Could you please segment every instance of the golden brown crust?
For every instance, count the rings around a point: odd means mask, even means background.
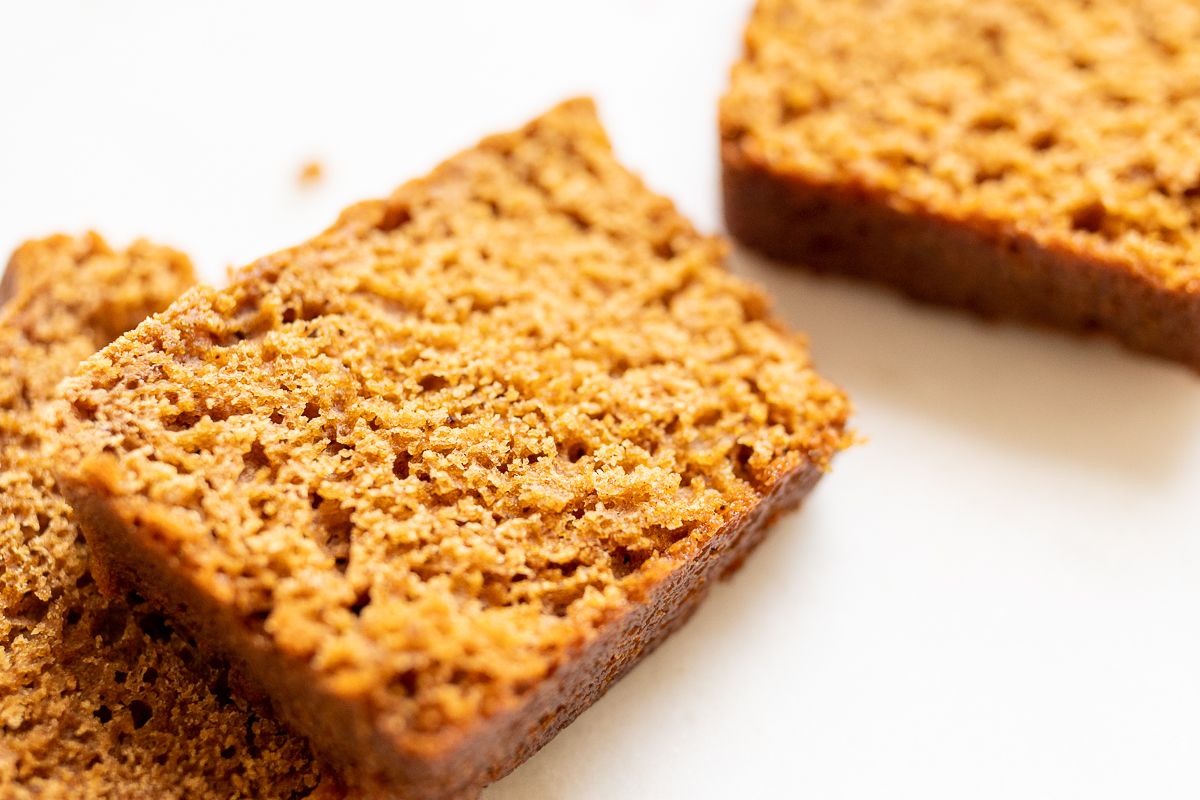
[[[1084,332],[1105,331],[1130,348],[1180,361],[1200,370],[1200,294],[1166,288],[1142,274],[1062,248],[1044,247],[1028,236],[1011,235],[987,226],[962,224],[923,214],[897,211],[880,195],[852,186],[812,185],[747,160],[728,143],[723,156],[723,188],[726,225],[733,236],[764,255],[814,270],[873,280],[895,287],[916,300],[957,306],[989,318],[1008,317]]]
[[[190,262],[177,252],[141,241],[119,253],[92,233],[80,238],[57,236],[23,245],[12,257],[3,282],[0,327],[0,604],[0,797],[17,798],[296,798],[310,794],[319,777],[303,744],[235,703],[222,686],[221,673],[199,661],[193,648],[162,617],[139,600],[105,599],[89,578],[87,549],[40,450],[46,433],[41,415],[60,379],[118,333],[164,307],[193,281]]]
[[[1200,145],[1200,133],[1192,123],[1200,103],[1200,57],[1186,43],[1200,33],[1200,8],[1176,0],[1076,3],[943,0],[903,0],[867,11],[862,0],[834,4],[800,0],[761,0],[746,32],[746,50],[720,108],[726,221],[735,237],[773,257],[889,283],[918,298],[1082,330],[1104,330],[1133,348],[1200,366],[1200,203],[1200,177],[1192,155]]]
[[[131,583],[190,622],[334,760],[351,766],[358,780],[417,798],[470,792],[512,768],[602,692],[612,679],[670,630],[742,543],[755,540],[758,510],[796,501],[845,441],[846,398],[811,369],[803,343],[772,320],[760,293],[723,269],[723,244],[699,234],[673,207],[618,164],[589,101],[567,103],[514,133],[492,137],[382,200],[354,205],[321,237],[250,265],[223,291],[197,291],[90,360],[68,385],[62,418],[65,475],[108,583]]]

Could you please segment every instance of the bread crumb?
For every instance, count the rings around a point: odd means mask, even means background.
[[[325,168],[323,164],[320,160],[314,159],[303,164],[297,174],[297,180],[300,186],[307,188],[314,186],[322,181],[325,176]]]

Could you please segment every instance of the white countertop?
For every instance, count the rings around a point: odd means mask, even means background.
[[[738,253],[734,266],[770,287],[782,316],[810,334],[819,366],[853,395],[868,443],[845,454],[802,512],[786,518],[735,579],[718,589],[694,620],[528,764],[487,792],[488,800],[773,797],[837,798],[1196,797],[1200,782],[1200,378],[1181,367],[1127,354],[1113,346],[916,307],[877,289],[811,277]],[[706,229],[720,228],[714,107],[739,40],[747,2],[508,0],[502,3],[204,3],[11,3],[0,8],[0,250],[36,235],[95,227],[119,243],[143,234],[190,251],[211,281],[225,268],[311,236],[354,200],[380,195],[486,133],[515,126],[568,94],[594,93],[622,158]],[[296,173],[312,157],[325,165],[325,180],[302,190]]]

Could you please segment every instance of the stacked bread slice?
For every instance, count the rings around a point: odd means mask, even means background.
[[[0,796],[7,798],[271,798],[330,797],[331,781],[313,795],[321,779],[303,741],[255,714],[229,692],[223,671],[202,659],[188,640],[170,621],[133,594],[102,595],[90,576],[88,550],[43,452],[48,440],[44,413],[54,397],[55,385],[89,355],[150,314],[163,309],[192,283],[192,268],[186,256],[142,241],[123,251],[113,251],[97,235],[79,237],[58,236],[25,244],[13,255],[5,275],[0,316],[0,609]]]

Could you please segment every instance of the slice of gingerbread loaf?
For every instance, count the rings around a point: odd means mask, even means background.
[[[888,283],[919,299],[962,306],[989,316],[1006,316],[1113,335],[1128,346],[1200,367],[1200,52],[1200,6],[1189,0],[1059,2],[1055,0],[846,0],[759,0],[746,32],[744,56],[736,66],[720,114],[726,222],[736,238],[772,257]]]
[[[140,241],[125,251],[113,251],[95,234],[79,238],[59,236],[23,245],[11,258],[0,293],[0,577],[0,797],[99,800],[286,798],[312,797],[319,778],[304,743],[238,705],[228,695],[219,672],[206,666],[164,617],[134,597],[106,599],[90,579],[86,545],[41,453],[46,431],[41,416],[58,382],[88,356],[151,313],[161,310],[193,282],[190,262],[177,252]]]
[[[365,784],[409,798],[469,797],[531,755],[690,615],[712,583],[744,558],[776,515],[801,501],[845,442],[846,398],[812,370],[804,342],[773,318],[761,293],[725,270],[723,243],[698,234],[675,208],[617,162],[590,101],[577,99],[515,131],[487,139],[383,200],[353,205],[325,234],[243,268],[225,290],[198,290],[89,360],[65,388],[60,471],[99,565],[98,579],[113,592],[134,588],[227,656],[250,691],[261,691],[319,750]]]

